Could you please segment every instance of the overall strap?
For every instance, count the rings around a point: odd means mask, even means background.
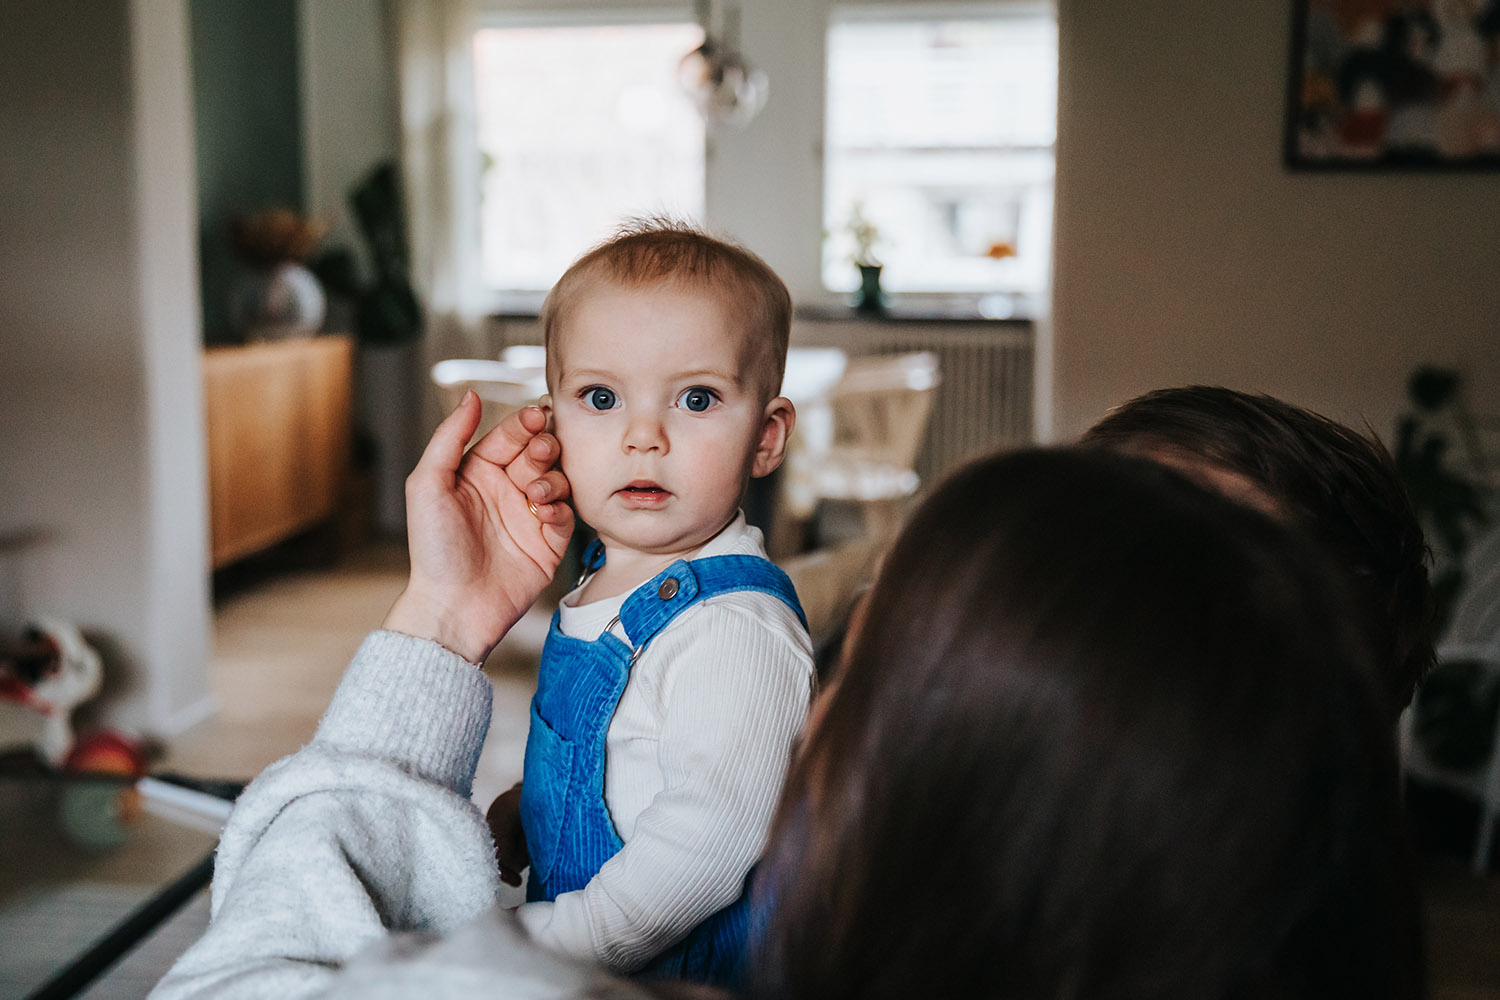
[[[699,601],[725,593],[744,591],[767,593],[779,599],[794,611],[805,628],[807,621],[789,577],[777,566],[764,557],[749,555],[722,555],[689,561],[679,560],[635,590],[622,605],[619,619],[633,646],[638,650],[680,613]]]
[[[601,539],[596,537],[586,545],[581,557],[581,574],[577,586],[582,584],[584,579],[604,565],[605,559],[605,548]]]

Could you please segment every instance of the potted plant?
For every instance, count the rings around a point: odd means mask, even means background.
[[[1421,366],[1408,379],[1408,396],[1413,408],[1399,421],[1394,458],[1398,474],[1426,531],[1435,557],[1434,590],[1439,632],[1445,625],[1454,601],[1464,584],[1463,562],[1471,540],[1488,522],[1483,485],[1452,464],[1452,435],[1467,454],[1470,467],[1482,471],[1484,464],[1472,418],[1462,401],[1460,375],[1453,370]]]
[[[349,195],[350,204],[365,241],[373,272],[372,280],[361,282],[353,252],[347,247],[331,248],[314,261],[311,266],[330,294],[354,305],[354,330],[362,344],[380,346],[408,344],[418,339],[422,326],[422,310],[409,278],[408,254],[399,175],[395,163],[387,161],[377,165]]]
[[[860,284],[854,299],[855,310],[862,313],[882,313],[886,306],[886,299],[881,284],[882,265],[875,251],[881,239],[878,228],[865,216],[862,202],[856,200],[852,205],[846,227],[854,243],[852,258],[860,273]]]
[[[1483,480],[1487,467],[1473,418],[1463,403],[1460,374],[1448,369],[1421,367],[1408,380],[1408,396],[1413,408],[1400,420],[1394,457],[1398,471],[1427,534],[1435,560],[1433,582],[1436,634],[1443,635],[1466,585],[1465,562],[1475,536],[1489,525],[1490,512]],[[1413,733],[1432,760],[1454,770],[1469,770],[1487,761],[1500,708],[1500,691],[1493,670],[1469,657],[1444,658],[1419,686],[1413,705]],[[1454,436],[1479,479],[1450,463]]]

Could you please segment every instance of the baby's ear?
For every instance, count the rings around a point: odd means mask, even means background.
[[[780,466],[785,456],[789,440],[795,425],[795,410],[793,404],[784,397],[777,397],[767,404],[751,470],[752,477],[757,478],[768,475]]]

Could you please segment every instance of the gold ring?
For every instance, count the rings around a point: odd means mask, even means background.
[[[538,507],[536,503],[528,499],[527,503],[528,509],[533,516],[539,519],[540,515]]]

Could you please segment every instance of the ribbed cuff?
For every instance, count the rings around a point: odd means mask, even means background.
[[[493,687],[481,670],[437,643],[379,629],[366,638],[352,660],[318,728],[313,742],[388,760],[467,797],[471,792],[476,766],[491,719]]]

